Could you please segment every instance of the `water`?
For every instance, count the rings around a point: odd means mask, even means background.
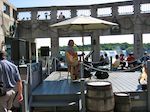
[[[127,54],[126,50],[119,51],[115,50],[101,50],[100,53],[100,55],[104,55],[104,53],[107,53],[108,57],[112,57],[113,61],[115,59],[115,55],[122,53],[125,55],[126,58]],[[84,51],[85,56],[83,57],[85,57],[92,51]],[[65,51],[61,51],[60,53],[64,58],[65,54]],[[82,54],[82,51],[77,51],[78,54]],[[90,55],[89,60],[90,62],[92,57]]]

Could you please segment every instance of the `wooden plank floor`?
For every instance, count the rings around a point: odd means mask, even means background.
[[[80,92],[80,83],[78,82],[74,82],[76,83],[71,82],[69,78],[68,80],[67,77],[68,73],[66,72],[61,72],[61,76],[60,77],[60,72],[53,72],[44,80],[42,84],[37,87],[33,92],[32,94],[35,95],[47,95],[70,94],[79,94]],[[113,72],[109,73],[109,78],[104,80],[104,81],[110,81],[112,84],[113,92],[132,92],[141,91],[138,81],[139,75],[140,77],[140,72]],[[103,81],[103,80],[95,79],[93,76],[92,79],[88,79],[85,81]]]
[[[112,84],[113,92],[133,92],[141,90],[139,88],[139,86],[138,79],[140,75],[140,72],[113,72],[108,74],[111,76],[108,78],[108,82],[109,80]]]
[[[67,94],[76,94],[80,93],[80,83],[72,83],[70,79],[67,80],[67,74],[69,73],[65,72],[61,72],[61,77],[59,73],[60,72],[54,72],[52,73],[44,80],[42,84],[41,84],[34,90],[32,94],[35,95],[52,95]]]

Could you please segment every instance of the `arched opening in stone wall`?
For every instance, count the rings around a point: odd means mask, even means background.
[[[143,52],[146,51],[150,54],[150,48],[148,47],[150,44],[150,34],[143,34]]]
[[[78,54],[82,54],[83,47],[82,46],[82,37],[61,37],[60,36],[59,41],[60,54],[63,58],[65,55],[65,51],[67,44],[68,46],[68,42],[70,39],[74,40],[75,46],[75,47],[77,50]],[[89,53],[91,50],[92,49],[87,46],[91,46],[91,37],[87,36],[88,37],[84,37],[84,51],[83,51],[85,55],[86,58],[87,54],[89,54]]]
[[[128,54],[128,53],[133,52],[134,47],[133,46],[134,40],[134,36],[131,34],[127,35],[118,35],[104,36],[100,36],[99,40],[100,42],[100,55],[104,55],[104,53],[107,53],[108,57],[112,57],[112,58],[114,62],[115,56],[117,54],[119,55],[123,53],[125,56],[126,58]]]
[[[36,58],[37,60],[41,60],[43,62],[42,65],[45,66],[46,66],[47,60],[48,59],[49,59],[51,55],[51,50],[50,52],[51,46],[51,39],[49,38],[37,38],[35,39],[36,47]],[[47,54],[48,54],[50,55],[48,56]],[[45,52],[49,52],[47,53]],[[50,49],[47,49],[48,48]]]

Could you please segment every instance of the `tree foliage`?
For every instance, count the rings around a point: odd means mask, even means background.
[[[134,48],[133,44],[123,43],[110,43],[106,44],[100,44],[99,46],[101,51],[102,50],[115,50],[119,47],[121,50],[125,50],[129,52],[133,52]],[[146,51],[150,50],[150,43],[146,43],[148,44],[143,44],[143,50]],[[90,51],[91,49],[91,45],[85,45],[84,47],[84,51]],[[66,46],[62,46],[64,47],[60,47],[61,52],[62,51],[66,49]],[[81,51],[82,51],[83,47],[82,46],[78,46],[78,50]]]

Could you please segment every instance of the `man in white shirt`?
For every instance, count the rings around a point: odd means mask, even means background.
[[[62,12],[61,12],[59,16],[59,19],[65,19],[65,17]]]

